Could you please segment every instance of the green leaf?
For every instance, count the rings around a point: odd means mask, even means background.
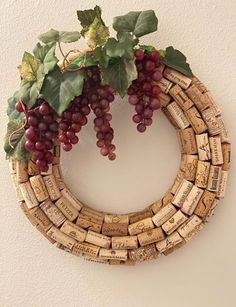
[[[154,49],[155,51],[155,47],[154,47],[151,45],[139,45],[139,48],[145,52],[148,52],[149,53],[153,51]]]
[[[109,36],[109,28],[104,25],[101,19],[98,19],[96,16],[94,20],[92,23],[84,34],[84,36],[86,40],[89,47],[94,48],[98,46],[103,46],[106,42]]]
[[[70,102],[77,96],[81,95],[83,88],[84,76],[83,72],[79,70],[73,72],[67,71],[62,73],[58,67],[54,67],[56,68],[48,74],[45,79],[42,89],[41,93],[44,98],[57,113],[61,115],[63,111],[67,108]]]
[[[60,32],[56,30],[52,29],[50,29],[50,30],[38,36],[38,39],[44,43],[46,44],[51,43],[63,42],[64,43],[69,43],[77,41],[80,37],[81,36],[79,32],[78,31],[70,32],[62,31]]]
[[[182,73],[187,76],[192,77],[193,75],[193,74],[189,65],[186,61],[187,60],[183,53],[182,54],[179,50],[175,49],[171,46],[169,47],[167,47],[165,52],[165,56],[161,58],[161,62],[170,67]]]
[[[82,10],[78,10],[77,13],[78,20],[79,20],[81,25],[83,29],[82,32],[82,36],[88,30],[89,26],[93,23],[95,18],[96,18],[101,21],[102,25],[105,25],[101,17],[101,9],[99,6],[95,6],[94,9]]]
[[[33,52],[35,57],[40,60],[40,61],[43,65],[43,73],[46,74],[50,71],[53,70],[56,65],[58,61],[57,57],[55,56],[55,52],[56,44],[54,43],[50,43],[45,45],[41,45],[39,42],[34,49]]]
[[[22,64],[18,66],[21,76],[25,81],[30,82],[36,80],[37,76],[37,71],[39,67],[40,63],[40,61],[34,57],[34,56],[27,52],[24,52],[24,54],[22,60]]]
[[[93,52],[94,60],[98,62],[100,66],[106,68],[108,66],[110,58],[106,53],[106,49],[103,47],[98,47],[94,49],[94,54]]]
[[[72,60],[69,64],[70,68],[71,66],[76,67],[88,67],[92,66],[97,65],[97,62],[92,58],[92,54],[89,52],[87,52],[87,53],[79,55],[79,56]]]
[[[14,159],[26,161],[28,160],[30,156],[29,152],[25,148],[25,140],[26,142],[25,135],[25,130],[23,127],[24,124],[22,120],[11,120],[8,124],[7,131],[4,142],[4,149],[6,153],[6,158],[9,159],[9,158]],[[11,140],[11,145],[9,141],[10,136],[13,132],[16,132],[12,135]]]
[[[122,32],[117,35],[118,40],[117,40],[114,38],[109,38],[105,46],[106,54],[110,57],[123,57],[127,59],[133,59],[134,55],[133,50],[134,44],[134,40],[132,36],[128,33],[126,32]]]
[[[126,93],[129,86],[133,80],[137,78],[137,73],[135,64],[133,60],[129,61],[121,58],[115,64],[111,65],[110,64],[107,68],[103,68],[101,71],[102,75],[102,78],[105,84],[109,84],[112,87],[119,93],[121,97],[124,97]]]
[[[140,37],[153,32],[157,30],[158,21],[154,11],[152,10],[149,10],[145,11],[139,11],[129,12],[128,14],[121,16],[115,17],[113,21],[113,28],[118,32],[124,31],[133,33],[136,37]]]

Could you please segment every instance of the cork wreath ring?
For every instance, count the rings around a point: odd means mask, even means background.
[[[109,37],[109,31],[101,17],[101,9],[97,6],[93,9],[76,12],[82,27],[81,33],[51,30],[38,37],[44,44],[37,44],[32,55],[26,52],[19,67],[21,78],[21,87],[8,102],[8,111],[9,120],[4,148],[10,163],[10,169],[20,207],[33,226],[39,230],[52,244],[61,249],[90,261],[107,264],[133,264],[167,255],[184,245],[207,224],[221,198],[224,198],[230,166],[230,141],[221,112],[208,89],[192,72],[183,54],[171,46],[161,51],[150,45],[139,45],[140,36],[156,31],[157,19],[154,11],[134,12],[114,18],[113,27],[117,32],[116,38]],[[64,182],[60,167],[60,158],[61,146],[66,152],[79,141],[78,133],[87,122],[87,117],[90,112],[94,112],[94,127],[101,154],[111,160],[115,159],[115,146],[113,142],[113,130],[110,125],[111,120],[110,105],[118,94],[123,97],[127,94],[129,103],[134,106],[135,112],[133,119],[139,132],[143,132],[151,125],[153,113],[160,109],[164,114],[176,131],[180,146],[181,156],[180,168],[172,185],[162,198],[140,211],[124,214],[108,213],[95,210],[77,199]],[[85,52],[75,51],[64,53],[60,44],[77,41],[83,35],[90,49]],[[58,61],[55,55],[56,45],[62,53],[62,60]]]

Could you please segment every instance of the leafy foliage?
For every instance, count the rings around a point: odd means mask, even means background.
[[[87,43],[89,47],[94,48],[98,46],[103,46],[106,42],[109,36],[109,28],[104,25],[103,24],[101,20],[96,17],[95,18],[93,22],[88,28],[84,35],[86,39]]]
[[[164,53],[164,57],[161,58],[161,62],[170,67],[184,74],[185,75],[190,77],[194,75],[193,74],[189,65],[187,62],[187,60],[183,53],[182,54],[179,50],[175,49],[171,46],[169,47],[167,47]]]
[[[69,63],[69,67],[80,67],[78,68],[84,67],[88,67],[92,66],[97,65],[97,61],[94,60],[91,53],[89,52],[80,55],[74,59]]]
[[[50,30],[40,35],[39,35],[38,39],[44,43],[46,44],[51,43],[63,42],[64,43],[71,43],[77,41],[80,37],[81,36],[79,32],[77,31],[70,32],[64,31],[59,31],[52,29],[50,29]]]
[[[103,25],[105,25],[101,17],[101,12],[102,12],[100,7],[99,6],[95,6],[94,9],[83,10],[78,10],[77,13],[78,20],[79,20],[81,25],[83,29],[81,34],[84,35],[85,32],[88,31],[89,26],[93,23],[95,18],[96,18],[101,21]]]
[[[57,57],[55,56],[55,52],[56,44],[54,43],[49,43],[45,45],[41,45],[39,42],[34,49],[33,52],[35,57],[40,60],[40,61],[43,65],[43,73],[46,74],[52,70],[53,70],[56,65],[58,61]]]
[[[34,56],[27,52],[24,52],[24,54],[22,60],[22,64],[18,66],[21,76],[23,79],[23,80],[31,82],[37,79],[37,71],[39,67],[40,63],[40,61],[34,57]]]
[[[6,158],[9,159],[9,158],[14,159],[26,161],[29,159],[29,153],[25,148],[25,130],[23,127],[23,121],[14,119],[15,120],[11,120],[8,124],[7,131],[4,142],[4,149],[6,153]],[[14,133],[11,138],[11,145],[9,141],[10,136],[13,132],[15,132]]]
[[[156,49],[154,48],[156,47],[154,47],[150,45],[139,45],[139,48],[145,52],[151,52]]]

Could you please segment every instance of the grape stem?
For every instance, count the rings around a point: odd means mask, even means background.
[[[62,49],[61,44],[58,40],[58,46],[61,53],[64,58],[65,56],[65,55]]]
[[[14,146],[12,144],[12,137],[18,132],[25,128],[27,121],[25,118],[23,125],[14,131],[10,134],[8,140],[9,145],[13,150],[14,148]]]

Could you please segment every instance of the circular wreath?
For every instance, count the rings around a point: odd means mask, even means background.
[[[113,27],[117,33],[116,38],[109,36],[109,30],[102,19],[100,7],[76,12],[82,28],[81,32],[70,32],[51,30],[39,36],[43,44],[37,43],[32,54],[25,52],[19,69],[21,78],[21,86],[9,100],[7,112],[9,119],[4,148],[10,161],[10,168],[20,206],[33,225],[51,242],[62,249],[91,261],[114,264],[133,264],[141,261],[158,258],[162,254],[167,255],[183,245],[202,229],[212,215],[219,199],[224,197],[230,162],[230,142],[220,110],[206,87],[193,75],[185,56],[179,51],[171,47],[159,51],[153,46],[140,44],[139,37],[157,30],[157,18],[153,10],[134,12],[114,18]],[[112,160],[116,159],[111,122],[110,104],[115,100],[116,93],[123,97],[128,94],[128,100],[135,110],[133,118],[139,132],[144,132],[152,123],[153,113],[160,108],[177,131],[181,153],[180,169],[173,184],[161,199],[141,211],[124,214],[114,214],[97,211],[80,202],[70,191],[64,182],[60,169],[60,148],[69,151],[79,140],[78,133],[87,123],[90,112],[94,113],[94,128],[101,154]],[[89,49],[84,52],[77,50],[63,51],[61,44],[77,41],[82,35],[86,39]],[[55,54],[56,46],[58,46],[63,58],[59,61]]]

